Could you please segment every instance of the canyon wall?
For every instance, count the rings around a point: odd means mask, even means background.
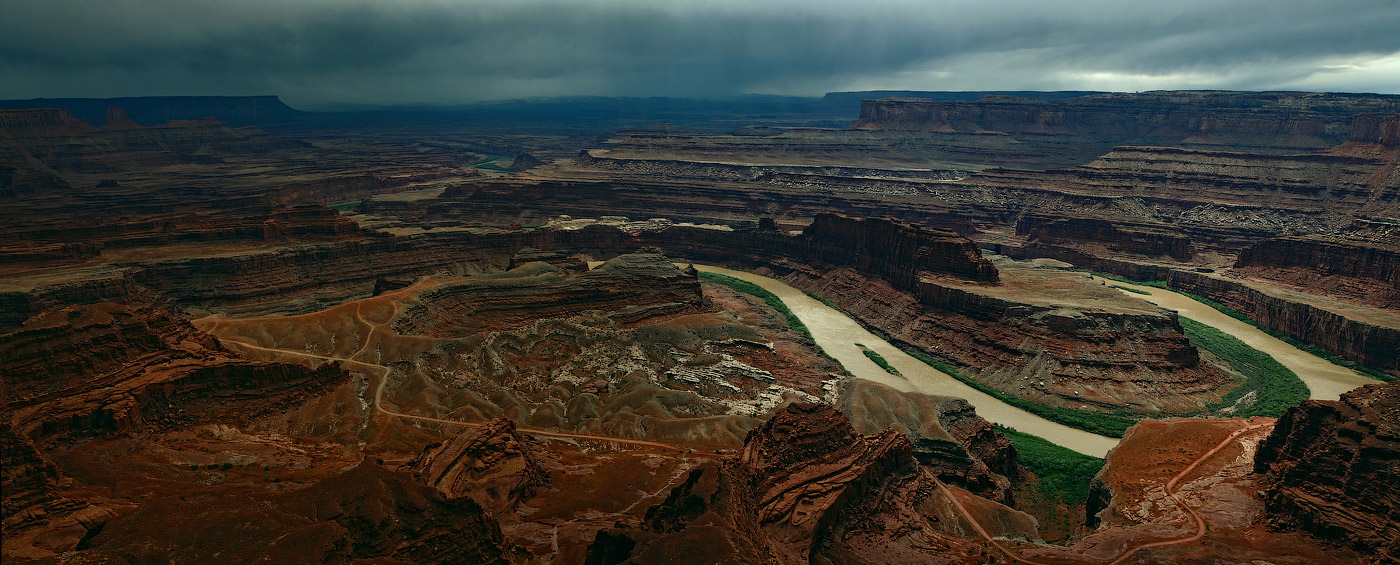
[[[860,116],[849,129],[946,133],[1058,135],[1063,137],[1108,140],[1115,144],[1138,142],[1273,152],[1303,152],[1332,146],[1347,139],[1355,116],[1367,113],[1394,113],[1400,110],[1400,96],[1344,96],[1312,93],[1264,92],[1158,91],[1132,94],[1124,93],[1095,94],[1055,101],[993,95],[974,101],[891,98],[862,101]]]
[[[1394,352],[1400,349],[1400,328],[1387,327],[1347,317],[1307,303],[1271,295],[1236,280],[1189,270],[1103,258],[1065,247],[1033,244],[1025,246],[989,245],[994,252],[1021,258],[1046,257],[1071,263],[1078,267],[1139,281],[1163,281],[1172,289],[1198,295],[1221,303],[1244,314],[1261,325],[1286,336],[1320,348],[1341,358],[1400,377],[1400,359]]]
[[[1157,224],[1151,225],[1089,217],[1068,217],[1027,214],[1016,223],[1015,234],[1026,237],[1028,241],[1052,244],[1067,244],[1084,243],[1102,245],[1111,251],[1147,256],[1167,256],[1180,261],[1189,261],[1194,254],[1194,247],[1190,237],[1177,233],[1169,226]]]
[[[1255,472],[1264,474],[1262,496],[1274,525],[1301,529],[1326,540],[1372,553],[1382,562],[1400,557],[1400,524],[1395,519],[1395,509],[1400,506],[1400,495],[1394,487],[1400,483],[1400,382],[1369,385],[1344,394],[1339,401],[1308,400],[1284,413],[1267,439],[1260,446],[1255,458]]]
[[[1302,287],[1345,296],[1351,299],[1388,308],[1400,306],[1400,224],[1392,227],[1392,236],[1385,239],[1376,239],[1342,236],[1301,236],[1269,239],[1248,247],[1241,252],[1234,266],[1237,271]]]

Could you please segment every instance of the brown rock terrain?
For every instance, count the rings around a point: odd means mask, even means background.
[[[590,563],[662,562],[680,549],[705,562],[883,562],[905,560],[960,563],[977,544],[957,538],[964,531],[937,480],[913,457],[908,437],[891,429],[868,435],[857,434],[843,414],[828,406],[790,404],[749,434],[740,453],[718,465],[697,469],[660,504],[648,511],[645,522],[636,527],[623,527],[600,533],[590,550]],[[988,514],[1000,514],[1008,529],[998,533],[1034,537],[1034,519],[989,501]]]
[[[1287,529],[1299,529],[1322,539],[1372,555],[1377,562],[1393,562],[1400,558],[1400,522],[1396,521],[1397,495],[1395,487],[1400,479],[1400,383],[1369,385],[1343,395],[1340,401],[1307,401],[1287,411],[1260,447],[1254,463],[1256,472],[1264,474],[1262,495],[1272,525]]]
[[[436,489],[449,499],[469,496],[484,508],[496,514],[512,510],[520,501],[533,495],[536,488],[548,482],[548,476],[528,447],[529,440],[520,434],[510,419],[498,418],[472,431],[461,433],[440,444],[431,445],[409,466],[422,482]]]
[[[1255,278],[1279,282],[1305,290],[1343,297],[1354,301],[1400,311],[1400,224],[1372,222],[1358,222],[1356,229],[1333,236],[1298,236],[1266,240],[1242,250],[1232,272]]]
[[[1272,532],[1264,525],[1265,503],[1258,497],[1260,477],[1252,473],[1255,454],[1271,423],[1267,419],[1231,420],[1170,419],[1146,420],[1129,429],[1122,442],[1108,456],[1105,465],[1092,483],[1088,509],[1092,531],[1068,546],[1019,546],[1019,557],[1039,563],[1188,563],[1193,562],[1356,563],[1358,555],[1328,548],[1302,534]]]
[[[222,411],[240,405],[242,418],[279,410],[337,384],[349,375],[330,364],[313,370],[296,364],[249,362],[223,348],[216,339],[164,311],[104,303],[55,311],[34,319],[18,331],[0,336],[4,376],[4,419],[19,434],[33,438],[72,433],[80,434],[120,431],[143,425],[163,426],[223,416]],[[202,409],[217,408],[220,414],[208,414]]]
[[[79,543],[98,531],[112,514],[109,510],[93,506],[84,501],[66,498],[59,492],[58,483],[62,477],[54,464],[44,459],[29,439],[16,433],[6,424],[0,424],[0,462],[3,469],[0,482],[4,495],[0,502],[3,513],[0,519],[4,532],[4,554],[8,557],[39,557],[52,553],[69,551],[77,547]]]
[[[241,493],[222,496],[163,497],[113,519],[76,554],[64,560],[99,563],[115,559],[172,559],[180,561],[215,561],[233,558],[278,561],[342,562],[377,559],[400,562],[469,563],[507,563],[519,561],[519,550],[506,543],[496,520],[469,498],[446,499],[434,489],[416,483],[409,474],[390,471],[368,461],[302,490],[277,494]]]
[[[743,299],[723,287],[702,291],[694,272],[682,270],[654,250],[618,256],[588,272],[568,271],[542,261],[524,261],[542,255],[533,251],[516,258],[514,270],[471,277],[428,278],[413,285],[309,314],[242,318],[208,317],[196,321],[231,348],[254,358],[319,365],[327,360],[343,360],[347,368],[369,376],[387,412],[425,421],[478,423],[504,416],[538,430],[721,447],[737,446],[757,416],[790,395],[811,400],[821,394],[835,364],[823,361],[766,306]]]

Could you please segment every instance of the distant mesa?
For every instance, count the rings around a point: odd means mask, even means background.
[[[264,125],[285,123],[301,117],[305,113],[287,106],[277,96],[188,96],[101,98],[47,98],[20,100],[0,100],[0,108],[31,108],[40,107],[61,109],[88,123],[111,123],[111,108],[122,108],[125,120],[141,124],[162,124],[179,120],[196,120],[211,117],[233,126]],[[0,121],[0,128],[6,126]]]
[[[517,154],[510,167],[512,170],[519,171],[527,170],[544,164],[544,162],[529,153],[521,153]]]
[[[141,126],[129,118],[124,109],[120,107],[113,107],[107,109],[106,120],[101,129],[110,130],[139,129]]]

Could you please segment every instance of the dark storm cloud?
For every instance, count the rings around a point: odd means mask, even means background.
[[[256,0],[234,2],[11,0],[0,6],[0,97],[277,93],[300,104],[450,102],[514,97],[589,94],[708,96],[760,92],[816,95],[829,90],[868,88],[955,89],[1023,89],[1274,88],[1400,92],[1400,4],[1391,0],[1294,2],[1186,1],[1153,3],[1110,1],[779,2],[697,1],[663,3],[639,0],[596,2],[402,0],[391,2]]]

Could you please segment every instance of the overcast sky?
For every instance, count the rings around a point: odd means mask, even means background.
[[[252,0],[209,2],[201,0],[0,0],[0,98],[279,94],[291,105],[310,108],[337,103],[449,103],[536,96],[613,95],[711,97],[752,92],[818,96],[828,91],[886,89],[945,90],[1022,90],[1279,89],[1400,93],[1400,0],[1139,0],[909,1],[618,0],[605,2],[522,0]]]

